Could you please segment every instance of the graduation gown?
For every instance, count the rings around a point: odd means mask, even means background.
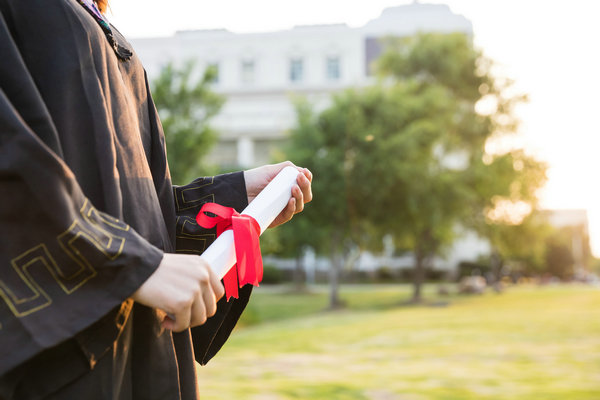
[[[195,225],[194,216],[205,202],[212,201],[242,210],[247,200],[242,172],[199,179],[186,186],[172,187],[169,175],[162,129],[150,95],[146,74],[135,53],[129,61],[118,60],[101,27],[76,0],[0,0],[0,399],[196,399],[197,391],[194,359],[204,364],[219,350],[231,332],[250,296],[250,286],[240,291],[240,300],[219,301],[217,314],[200,327],[180,333],[163,330],[157,311],[133,302],[129,297],[155,271],[165,252],[177,251],[200,254],[216,235]],[[115,41],[126,50],[131,47],[114,28]]]

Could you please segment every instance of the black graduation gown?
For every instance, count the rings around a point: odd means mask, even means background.
[[[205,364],[224,344],[249,299],[251,287],[241,289],[239,301],[220,301],[217,314],[200,327],[176,335],[162,329],[158,313],[127,298],[155,271],[165,252],[177,251],[199,253],[214,239],[214,232],[198,228],[193,219],[203,203],[213,201],[242,210],[247,201],[242,172],[199,179],[186,186],[172,187],[169,175],[162,130],[149,90],[145,72],[136,56],[120,62],[95,19],[75,0],[0,0],[0,399],[76,398],[91,399],[196,399],[195,359]],[[130,47],[115,29],[115,37],[122,46]]]

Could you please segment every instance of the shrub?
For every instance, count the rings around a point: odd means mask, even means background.
[[[284,274],[282,270],[272,265],[263,265],[263,279],[261,283],[266,284],[279,284],[283,282],[284,278]]]

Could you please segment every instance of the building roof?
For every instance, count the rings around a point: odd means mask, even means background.
[[[379,17],[370,21],[360,29],[366,34],[378,36],[383,35],[399,35],[401,36],[410,35],[420,31],[449,33],[452,32],[463,32],[472,34],[473,30],[472,24],[466,17],[453,13],[447,5],[443,4],[425,4],[414,2],[414,3],[384,9]]]

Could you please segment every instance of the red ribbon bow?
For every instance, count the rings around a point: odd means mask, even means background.
[[[239,298],[238,289],[249,283],[257,287],[263,276],[263,266],[259,240],[261,229],[257,221],[251,216],[239,213],[233,208],[225,207],[215,203],[205,203],[196,217],[197,224],[208,229],[217,227],[217,236],[229,229],[233,230],[237,264],[227,272],[223,279],[227,300],[232,297]],[[210,212],[216,216],[209,216],[205,213]]]

